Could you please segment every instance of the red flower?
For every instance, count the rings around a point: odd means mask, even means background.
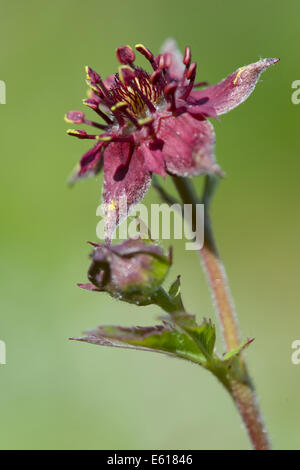
[[[91,89],[89,99],[84,100],[84,104],[93,109],[104,122],[100,124],[86,119],[82,111],[71,111],[66,116],[67,121],[78,124],[87,124],[94,127],[94,134],[89,134],[83,130],[68,130],[68,133],[82,139],[90,139],[95,141],[95,145],[83,157],[73,179],[97,174],[104,166],[103,199],[106,217],[107,234],[108,240],[122,217],[119,213],[119,201],[126,198],[127,208],[125,215],[141,200],[150,186],[152,173],[156,173],[163,176],[167,174],[191,177],[203,173],[222,173],[215,160],[214,152],[215,136],[212,124],[206,118],[226,113],[246,100],[253,90],[261,73],[270,66],[276,63],[279,59],[265,59],[241,68],[216,85],[199,90],[206,82],[195,83],[197,63],[191,61],[190,47],[186,47],[184,57],[182,57],[173,40],[168,40],[163,47],[163,52],[156,57],[143,45],[136,45],[136,49],[150,62],[153,70],[150,74],[135,65],[135,53],[128,45],[117,48],[117,57],[121,65],[117,74],[103,81],[97,73],[87,66],[87,81]]]

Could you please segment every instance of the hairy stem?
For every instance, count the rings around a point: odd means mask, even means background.
[[[227,352],[230,352],[240,344],[240,336],[236,314],[224,266],[219,256],[216,245],[211,224],[209,208],[211,199],[217,184],[217,178],[209,175],[206,178],[202,201],[198,201],[194,190],[191,181],[185,178],[177,177],[173,177],[174,184],[182,200],[183,204],[192,204],[196,208],[196,204],[200,202],[205,203],[204,244],[200,252],[203,265],[212,294],[220,324],[223,337]],[[256,397],[255,391],[247,370],[244,357],[240,356],[240,366],[243,372],[243,380],[237,381],[232,380],[228,389],[238,409],[249,435],[253,448],[257,450],[266,450],[271,448],[270,443],[263,422]]]

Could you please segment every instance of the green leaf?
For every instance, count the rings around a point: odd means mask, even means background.
[[[180,275],[178,275],[175,281],[170,286],[168,294],[171,301],[178,311],[184,311],[184,308],[181,296],[181,279]]]
[[[204,319],[201,324],[197,324],[196,318],[194,315],[190,315],[184,312],[176,312],[171,315],[172,321],[179,327],[189,335],[195,342],[205,357],[209,360],[213,359],[213,356],[216,338],[215,327],[210,320]]]
[[[169,295],[173,298],[175,298],[180,295],[181,286],[180,279],[180,275],[178,275],[176,279],[172,284],[169,289]]]
[[[95,330],[87,331],[87,336],[79,338],[70,338],[73,340],[81,341],[99,345],[119,347],[123,348],[140,350],[153,351],[189,360],[205,366],[207,365],[207,359],[191,336],[169,324],[165,322],[163,325],[159,325],[148,327],[125,327],[108,325],[106,326],[100,326]]]
[[[254,338],[247,338],[236,348],[231,351],[225,355],[223,356],[222,361],[225,362],[229,362],[235,357],[239,356],[242,351],[251,344],[254,340]]]
[[[87,331],[85,337],[69,338],[73,340],[104,346],[157,352],[191,361],[200,365],[211,371],[226,387],[229,387],[230,381],[230,377],[243,383],[247,380],[247,376],[240,354],[253,340],[249,339],[245,340],[240,346],[221,358],[220,356],[215,353],[215,328],[211,321],[204,319],[201,324],[197,324],[195,316],[190,315],[184,312],[177,312],[163,318],[163,324],[149,327],[125,327],[109,325],[101,326],[94,330]]]

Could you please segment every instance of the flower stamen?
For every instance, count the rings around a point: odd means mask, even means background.
[[[167,99],[169,99],[170,103],[169,111],[174,112],[172,113],[176,112],[176,99],[175,97],[176,91],[178,87],[177,83],[173,82],[174,83],[170,83],[164,87],[164,94]]]
[[[95,139],[99,136],[95,135],[87,134],[86,131],[79,129],[68,129],[67,132],[67,134],[81,139]]]
[[[154,57],[151,51],[142,44],[138,44],[136,45],[135,46],[136,50],[142,54],[150,63],[152,66],[155,71],[157,67],[157,66],[155,62]]]
[[[197,64],[194,62],[192,62],[186,70],[186,79],[189,80],[189,83],[186,88],[184,92],[181,96],[182,99],[187,99],[193,88],[196,75]]]
[[[99,109],[99,104],[96,100],[92,99],[88,98],[90,99],[85,99],[83,100],[83,104],[94,110],[105,122],[109,125],[113,124],[113,122],[104,112]]]

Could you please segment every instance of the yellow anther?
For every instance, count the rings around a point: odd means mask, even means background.
[[[146,48],[143,44],[136,44],[135,47],[139,52],[145,56],[148,60],[152,62],[154,58],[153,55],[150,50]]]
[[[128,65],[123,65],[118,68],[120,80],[123,82],[121,83],[125,83],[123,72],[123,71],[127,70],[132,73],[134,73],[134,69]]]
[[[114,201],[115,200],[111,200],[110,204],[108,204],[107,209],[108,210],[116,210],[117,207]]]
[[[152,116],[150,116],[148,117],[139,119],[138,122],[138,124],[142,126],[148,124],[150,124],[154,120]]]
[[[112,112],[113,112],[121,108],[127,107],[127,103],[123,101],[121,101],[117,103],[110,108]]]
[[[96,86],[92,84],[88,78],[87,78],[86,82],[89,87],[97,94],[99,94],[99,90]]]
[[[241,67],[238,71],[235,78],[233,82],[234,85],[236,85],[238,79],[245,68],[246,67]]]
[[[140,50],[138,49],[142,49],[147,52],[148,52],[148,49],[142,44],[136,44],[135,47],[135,49]]]
[[[112,140],[112,137],[108,136],[104,136],[98,135],[97,137],[96,135],[96,140],[102,141],[106,142],[106,141],[108,142]]]

